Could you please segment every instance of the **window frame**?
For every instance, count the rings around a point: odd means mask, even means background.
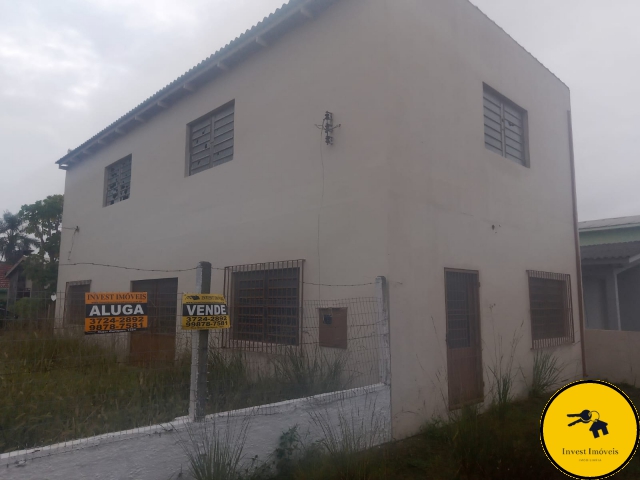
[[[186,126],[185,149],[185,177],[190,177],[211,169],[216,166],[232,161],[236,153],[235,130],[235,109],[236,103],[234,99],[218,107],[190,122]],[[191,168],[192,130],[194,125],[212,116],[212,127],[213,125],[213,117],[218,114],[232,108],[234,117],[233,124],[232,135],[233,142],[231,155],[215,162],[211,157],[210,165],[202,170],[192,173]]]
[[[529,139],[529,132],[528,111],[516,103],[487,84],[483,82],[483,93],[482,97],[483,107],[483,136],[485,149],[491,152],[526,168],[530,168]],[[506,152],[506,145],[504,129],[504,119],[505,121],[504,108],[505,105],[519,112],[522,117],[523,156],[522,162],[508,156]],[[498,153],[496,147],[490,148],[487,146],[485,130],[486,126],[484,101],[486,92],[495,97],[501,102],[501,118],[502,152]]]
[[[231,348],[239,348],[264,352],[277,352],[284,348],[295,348],[301,346],[302,342],[301,338],[303,330],[303,306],[304,260],[290,260],[232,266],[225,268],[224,290],[230,314],[231,328],[225,332],[224,345]],[[267,322],[269,317],[268,310],[270,297],[263,295],[264,303],[257,306],[263,309],[263,327],[260,339],[242,338],[238,331],[239,326],[238,317],[239,298],[237,288],[238,274],[242,275],[247,273],[264,272],[265,276],[270,272],[285,271],[286,270],[297,269],[297,277],[296,281],[297,295],[295,303],[297,322],[295,329],[295,335],[289,337],[295,339],[291,343],[274,341],[268,339]],[[268,289],[266,276],[262,285],[266,293]],[[294,288],[292,287],[278,287],[282,288]]]
[[[64,307],[63,316],[63,325],[66,327],[82,327],[84,330],[84,322],[85,314],[82,318],[82,323],[74,323],[69,320],[71,320],[69,316],[70,314],[69,296],[70,288],[78,286],[89,286],[89,292],[91,292],[91,280],[82,280],[80,281],[72,281],[66,282],[65,289]],[[84,312],[84,301],[82,309]]]
[[[571,278],[571,274],[562,274],[532,270],[527,270],[528,282],[530,315],[532,346],[532,349],[538,349],[558,346],[563,345],[569,345],[575,343],[575,335],[573,319],[572,291]],[[536,313],[537,310],[543,310],[543,307],[534,307],[534,295],[540,295],[534,292],[535,284],[541,281],[564,282],[562,293],[562,304],[563,316],[561,325],[563,332],[562,336],[553,334],[546,336],[539,335],[537,332],[541,327],[535,324],[540,323],[540,313]],[[557,324],[554,328],[558,328]]]
[[[106,166],[104,172],[104,180],[103,203],[103,207],[108,207],[122,202],[127,200],[131,198],[132,170],[132,154],[130,154]],[[127,198],[123,199],[117,200],[113,203],[109,203],[107,198],[108,194],[108,184],[109,182],[108,169],[120,163],[125,164],[123,163],[129,162],[129,190]],[[120,191],[120,183],[118,183],[118,191],[119,193],[118,198],[121,196]]]

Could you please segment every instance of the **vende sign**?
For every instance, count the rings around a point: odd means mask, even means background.
[[[188,330],[226,329],[230,327],[230,321],[226,301],[223,295],[217,294],[197,294],[189,293],[183,294],[182,321],[182,329]]]
[[[148,328],[147,292],[98,292],[100,293],[85,293],[85,335],[128,332],[143,330]]]

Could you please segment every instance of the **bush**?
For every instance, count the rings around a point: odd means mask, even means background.
[[[35,320],[46,319],[48,316],[48,308],[52,303],[52,301],[41,298],[32,298],[26,297],[17,300],[13,307],[13,311],[20,319],[29,320]]]

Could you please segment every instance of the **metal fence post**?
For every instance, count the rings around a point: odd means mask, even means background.
[[[377,330],[379,342],[379,372],[380,382],[386,385],[390,385],[391,378],[390,357],[390,345],[389,316],[389,294],[387,281],[383,275],[376,278],[375,287],[378,314],[377,319]]]
[[[191,369],[190,392],[189,415],[191,421],[201,421],[205,418],[206,397],[207,383],[206,385],[208,352],[208,344],[209,330],[192,331],[192,354]],[[196,293],[210,293],[211,283],[211,263],[207,262],[199,262],[196,272]]]

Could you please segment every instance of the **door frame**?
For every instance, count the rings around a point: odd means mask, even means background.
[[[454,410],[462,408],[465,406],[484,402],[485,397],[484,392],[484,376],[482,352],[482,328],[481,313],[480,290],[480,274],[479,270],[452,268],[444,267],[444,285],[445,293],[444,297],[445,309],[445,345],[447,353],[447,378],[448,406],[449,410]],[[451,365],[453,362],[451,356],[451,349],[449,347],[449,311],[447,297],[447,273],[455,273],[472,274],[476,276],[477,280],[477,288],[476,286],[477,298],[477,346],[478,352],[477,356],[478,360],[476,375],[476,379],[480,390],[478,396],[473,398],[455,403],[451,402]]]

